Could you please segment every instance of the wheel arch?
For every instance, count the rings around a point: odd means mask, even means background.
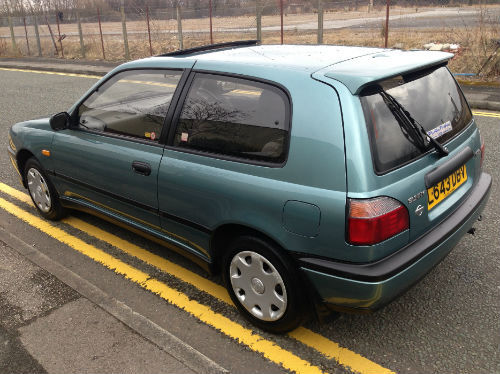
[[[267,234],[254,228],[241,224],[229,223],[220,226],[213,232],[210,241],[210,247],[212,255],[212,272],[215,274],[220,272],[222,263],[222,259],[226,250],[231,242],[238,237],[246,235],[253,236],[270,243],[279,251],[281,255],[288,258],[291,262],[295,263],[292,256],[283,247],[279,242]]]
[[[26,149],[22,149],[20,150],[19,150],[16,156],[17,163],[18,167],[18,169],[21,175],[22,181],[24,187],[27,188],[26,177],[25,179],[24,171],[25,165],[28,160],[32,157],[36,158],[33,153]]]

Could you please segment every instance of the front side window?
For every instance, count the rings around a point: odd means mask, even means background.
[[[157,142],[163,126],[163,122],[168,110],[173,94],[182,75],[181,71],[153,70],[132,70],[119,73],[104,83],[89,97],[79,106],[79,126],[82,128],[111,134],[115,134]]]
[[[237,78],[205,74],[197,74],[190,88],[181,113],[174,140],[174,146],[197,151],[266,162],[280,163],[285,160],[288,140],[289,122],[289,104],[287,96],[278,88],[268,84]]]

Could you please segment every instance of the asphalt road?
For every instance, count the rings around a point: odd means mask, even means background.
[[[477,117],[477,122],[486,141],[485,169],[494,177],[493,190],[482,221],[477,223],[475,236],[467,235],[442,263],[433,270],[419,283],[392,304],[371,315],[343,315],[322,325],[310,321],[305,325],[307,329],[349,350],[340,352],[335,360],[289,336],[276,336],[256,331],[262,337],[325,372],[336,373],[347,372],[353,363],[353,352],[393,372],[406,373],[491,373],[500,371],[500,336],[498,326],[500,318],[500,248],[499,237],[500,217],[500,188],[498,184],[500,177],[500,118]],[[161,326],[232,373],[284,372],[283,368],[253,349],[230,338],[199,319],[105,267],[74,249],[0,209],[0,228],[15,235],[47,256],[130,307],[135,312]],[[49,115],[66,109],[94,83],[95,79],[24,72],[0,71],[0,148],[7,148],[7,129],[15,122]],[[247,329],[253,329],[230,306],[163,271],[125,254],[102,239],[98,239],[61,222],[54,226],[104,251],[188,296]],[[85,214],[75,213],[78,218],[173,262],[192,273],[207,277],[199,268],[169,251],[132,233]],[[63,304],[79,314],[75,293],[62,284],[54,287],[61,295],[32,316],[20,317],[15,327],[28,325],[38,316],[55,316]],[[6,152],[0,152],[0,181],[21,191],[18,178],[11,165]],[[39,371],[43,355],[25,340],[19,356],[31,371]],[[23,300],[18,300],[19,306],[7,305],[2,295],[8,294],[9,287],[0,281],[0,314],[15,307],[22,308]],[[1,197],[36,216],[34,208],[29,208],[7,194],[0,193]],[[0,337],[9,335],[11,326],[0,317]],[[0,254],[8,253],[8,247],[0,243]],[[212,282],[221,283],[219,278],[208,278]],[[66,355],[77,354],[77,347],[74,352],[68,350]]]

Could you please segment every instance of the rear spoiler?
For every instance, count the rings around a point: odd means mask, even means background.
[[[390,50],[384,50],[377,53],[369,54],[340,62],[326,67],[313,73],[313,78],[327,82],[324,77],[336,80],[344,84],[352,94],[357,95],[368,85],[400,75],[406,74],[436,66],[446,64],[454,55],[450,53],[431,51],[412,51]]]

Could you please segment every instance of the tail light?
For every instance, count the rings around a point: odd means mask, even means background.
[[[372,245],[383,241],[409,228],[409,216],[406,207],[396,200],[388,197],[378,197],[376,198],[363,200],[349,199],[349,205],[348,228],[348,242],[355,245]]]
[[[480,149],[481,153],[480,164],[481,170],[482,168],[484,159],[485,149],[485,144],[484,139],[481,134],[480,136],[480,140],[481,144]]]

